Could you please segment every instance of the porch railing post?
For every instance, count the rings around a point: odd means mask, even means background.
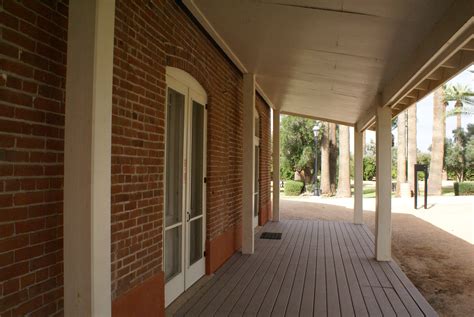
[[[66,89],[64,175],[64,312],[66,316],[111,316],[111,142],[113,59],[115,7],[115,1],[85,0],[70,2],[69,13]]]
[[[354,211],[353,222],[356,224],[363,224],[364,220],[363,219],[363,132],[359,132],[355,127],[354,129]]]
[[[280,111],[275,109],[273,111],[273,148],[272,152],[273,168],[273,200],[272,221],[279,221],[280,219],[279,201],[280,197],[280,180],[279,176],[280,164],[279,160],[280,138]]]
[[[391,128],[391,107],[378,107],[376,117],[376,204],[376,248],[375,252],[377,261],[391,261],[391,184],[391,161],[392,157],[391,152],[392,141]]]
[[[254,139],[255,122],[254,118],[255,100],[255,74],[244,74],[243,79],[243,181],[242,204],[242,254],[253,254],[254,250],[254,228],[253,224],[254,188],[254,162],[255,158]]]

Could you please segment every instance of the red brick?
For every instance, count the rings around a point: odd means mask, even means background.
[[[37,257],[44,254],[44,246],[42,245],[34,245],[36,246],[31,246],[20,249],[15,250],[15,261],[21,261]]]
[[[10,223],[11,224],[0,224],[0,237],[5,238],[11,236],[14,232],[14,225]]]
[[[35,41],[25,36],[21,33],[5,28],[3,28],[2,31],[3,39],[13,44],[19,45],[21,47],[28,50],[33,51],[35,50]]]
[[[9,103],[24,106],[31,107],[32,105],[32,97],[28,95],[21,93],[17,91],[14,91],[7,89],[0,88],[0,100]]]
[[[46,219],[40,218],[36,219],[33,219],[21,222],[17,222],[15,225],[16,233],[19,234],[32,231],[36,231],[44,228],[45,220]]]
[[[13,202],[13,195],[9,194],[3,194],[5,195],[0,195],[0,208],[8,207],[12,206]]]
[[[3,71],[10,72],[19,75],[27,77],[31,77],[33,74],[33,68],[30,66],[23,63],[19,63],[11,60],[1,59],[0,60],[0,69],[3,69]]]
[[[27,205],[42,203],[44,200],[44,193],[42,192],[21,192],[23,193],[19,193],[15,194],[14,199],[14,203],[16,206]]]
[[[24,246],[28,245],[29,241],[29,239],[27,235],[20,235],[22,236],[17,236],[0,240],[0,253],[9,251],[24,247]]]
[[[19,276],[20,276],[28,272],[29,267],[28,262],[23,262],[19,263],[16,263],[12,265],[5,267],[0,268],[0,280],[5,280]]]
[[[3,3],[3,8],[14,16],[18,17],[25,20],[33,22],[36,20],[36,16],[34,13],[23,6],[19,4],[14,0],[4,0]]]
[[[3,284],[3,296],[5,296],[15,292],[19,291],[19,278],[15,278],[7,281]]]

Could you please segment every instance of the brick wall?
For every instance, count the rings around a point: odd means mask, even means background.
[[[259,136],[260,134],[260,148],[259,171],[259,202],[260,210],[259,225],[264,225],[267,221],[271,219],[271,210],[270,187],[271,177],[270,173],[271,169],[271,120],[270,118],[271,114],[270,107],[257,92],[256,97],[256,107],[259,115],[260,127]]]
[[[172,66],[185,70],[198,80],[208,93],[208,157],[207,210],[207,240],[211,241],[239,223],[241,216],[242,97],[242,75],[198,28],[174,1],[139,1],[117,0],[116,5],[113,100],[112,199],[112,284],[113,299],[120,296],[162,270],[162,253],[164,145],[165,67]]]
[[[212,272],[240,247],[241,234],[242,144],[242,75],[174,1],[139,1],[117,0],[114,51],[112,170],[112,300],[153,278],[155,284],[162,279],[155,277],[162,272],[162,244],[164,138],[165,66],[178,67],[188,72],[200,82],[208,93],[208,142],[207,227],[206,244]],[[63,299],[62,229],[64,101],[67,37],[67,1],[0,0],[1,33],[0,54],[0,316],[29,313],[40,315],[62,315]]]
[[[0,310],[0,316],[21,315],[33,312],[33,316],[61,314],[63,290],[62,243],[63,155],[64,98],[67,28],[67,1],[2,0],[0,4],[1,35],[0,48]]]

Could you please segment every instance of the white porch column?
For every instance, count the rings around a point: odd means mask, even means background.
[[[70,2],[69,11],[65,123],[64,176],[64,310],[66,316],[111,316],[111,219],[110,208],[111,186],[111,130],[112,108],[113,52],[115,0],[83,0]]]
[[[376,204],[376,248],[375,252],[377,261],[387,261],[391,260],[391,155],[392,136],[391,133],[391,107],[378,107],[376,117]]]
[[[358,132],[356,128],[354,128],[354,215],[353,222],[356,224],[363,224],[363,162],[363,142],[364,132]]]
[[[255,74],[244,74],[243,79],[243,182],[242,205],[242,254],[253,254],[254,250],[253,204],[254,194],[254,163],[255,157],[254,148],[255,122],[254,118],[255,100]]]
[[[280,164],[279,160],[280,138],[280,111],[273,109],[273,151],[272,155],[273,167],[273,199],[272,221],[279,221],[280,219],[279,201],[280,197],[280,181],[279,174]]]

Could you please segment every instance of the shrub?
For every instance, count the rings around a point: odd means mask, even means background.
[[[474,182],[460,182],[462,183],[455,182],[454,184],[454,188],[455,196],[461,196],[474,195]]]
[[[291,181],[286,181],[284,185],[284,191],[285,195],[290,196],[296,196],[300,195],[303,189],[304,185],[304,183],[300,181],[293,181],[289,180]]]
[[[364,180],[371,180],[375,177],[376,171],[376,165],[375,158],[370,156],[367,156],[363,158],[363,176]]]
[[[315,189],[315,185],[313,184],[306,184],[305,187],[306,192],[313,193]]]

